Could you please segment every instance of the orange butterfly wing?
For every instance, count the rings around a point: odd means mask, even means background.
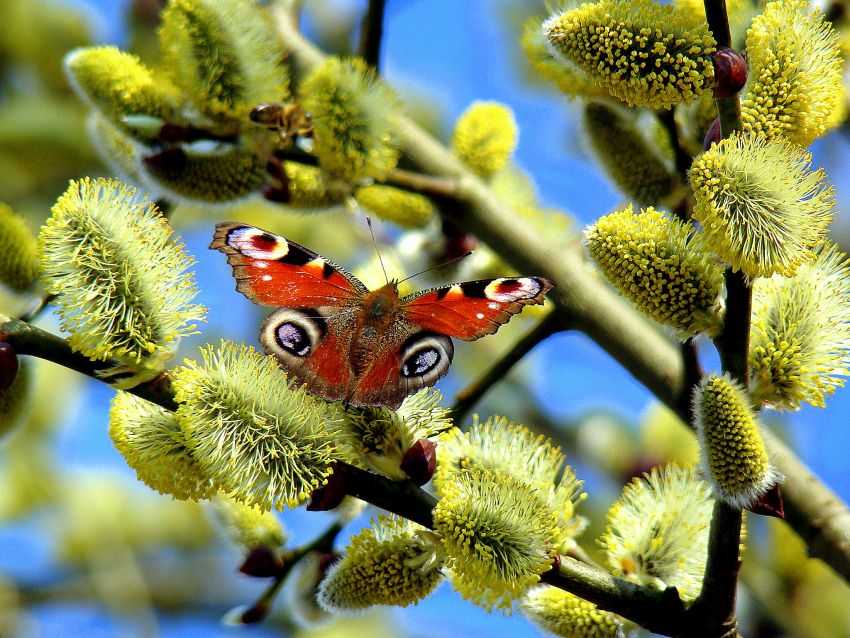
[[[401,300],[406,317],[427,330],[465,340],[474,340],[493,333],[526,305],[543,304],[544,294],[554,286],[550,280],[538,277],[510,277],[460,283],[418,292]]]
[[[218,224],[210,248],[219,250],[226,254],[237,282],[237,289],[256,304],[284,307],[313,307],[343,305],[359,299],[369,290],[358,279],[341,267],[296,243],[258,228],[238,223],[226,222]]]

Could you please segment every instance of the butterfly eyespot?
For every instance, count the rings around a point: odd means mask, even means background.
[[[300,357],[306,356],[310,352],[311,348],[309,337],[305,330],[294,323],[289,322],[278,325],[276,332],[276,338],[279,345],[290,353]]]
[[[453,354],[453,345],[450,339],[444,335],[420,333],[410,338],[401,351],[401,376],[409,378],[422,378],[426,381],[435,380],[444,375],[451,361]]]
[[[281,308],[268,316],[261,329],[260,340],[266,351],[284,361],[293,358],[299,359],[310,356],[326,332],[325,321],[315,309],[303,309]]]

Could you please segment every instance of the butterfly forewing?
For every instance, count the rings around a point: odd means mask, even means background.
[[[494,333],[515,314],[521,311],[523,306],[543,303],[545,293],[555,285],[543,277],[513,277],[465,282],[419,292],[404,298],[402,303],[406,317],[412,321],[433,332],[465,340],[472,340]]]
[[[237,289],[252,301],[261,305],[295,307],[310,307],[344,305],[362,297],[369,290],[358,279],[341,267],[296,243],[264,230],[238,223],[227,222],[218,224],[210,248],[219,250],[226,254],[237,282]]]

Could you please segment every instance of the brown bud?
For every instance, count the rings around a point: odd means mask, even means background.
[[[184,151],[179,148],[167,148],[155,154],[143,158],[144,162],[153,170],[158,173],[165,174],[179,174],[185,169],[188,159]]]
[[[17,356],[10,343],[0,342],[0,395],[4,394],[11,386],[17,375],[19,367]]]
[[[287,184],[280,186],[272,184],[265,184],[260,188],[260,193],[266,200],[277,203],[288,203],[291,198]]]
[[[242,624],[254,624],[263,620],[267,615],[269,611],[269,602],[261,601],[241,613],[239,620]]]
[[[273,550],[265,546],[259,546],[249,551],[239,569],[239,571],[249,576],[261,578],[267,578],[277,576],[283,566],[281,559]]]
[[[708,150],[715,144],[719,143],[721,140],[721,127],[719,118],[715,118],[709,127],[705,135],[703,146],[704,150]]]
[[[715,76],[713,94],[714,98],[725,98],[733,96],[739,92],[747,82],[747,64],[743,55],[731,48],[721,47],[712,56]]]
[[[327,511],[335,508],[340,505],[347,494],[344,478],[340,472],[334,471],[328,478],[327,483],[323,486],[314,490],[311,495],[310,501],[306,507],[307,511]]]
[[[278,157],[271,155],[268,160],[266,165],[266,169],[269,175],[285,184],[288,180],[282,161]]]
[[[428,482],[431,478],[436,468],[436,457],[435,444],[427,439],[419,439],[407,450],[401,462],[400,467],[411,479],[416,484],[421,486]]]
[[[190,138],[190,131],[186,126],[170,123],[166,123],[161,126],[157,138],[162,141],[169,143],[174,143],[186,141]]]
[[[750,505],[746,509],[757,515],[769,516],[784,520],[784,506],[780,488],[777,483]]]

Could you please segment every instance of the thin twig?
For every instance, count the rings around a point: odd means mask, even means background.
[[[518,341],[478,379],[459,392],[451,412],[453,422],[458,425],[466,418],[469,412],[487,391],[507,374],[512,367],[517,363],[537,345],[553,334],[567,329],[559,314],[550,312],[525,335]]]
[[[596,604],[600,608],[616,613],[637,623],[653,632],[665,635],[689,635],[686,630],[684,605],[675,588],[663,590],[638,585],[614,576],[609,573],[577,560],[561,556],[558,562],[557,568],[543,574],[541,580],[550,585],[558,587]]]
[[[102,375],[118,365],[118,362],[102,361],[94,361],[73,350],[66,340],[21,320],[13,319],[0,324],[0,340],[10,343],[17,354],[35,356],[58,364],[98,380],[106,382]],[[155,379],[141,384],[127,391],[170,410],[176,410],[177,405],[174,399],[168,374],[164,373]]]
[[[367,9],[361,24],[360,39],[358,48],[359,54],[369,66],[379,72],[380,51],[382,40],[385,5],[385,0],[369,0]]]
[[[265,617],[280,589],[297,563],[310,553],[315,551],[328,553],[333,550],[333,545],[343,526],[339,521],[333,521],[322,534],[309,543],[284,553],[282,565],[279,571],[271,582],[259,597],[254,604],[249,607],[250,612],[257,613],[259,617]]]

